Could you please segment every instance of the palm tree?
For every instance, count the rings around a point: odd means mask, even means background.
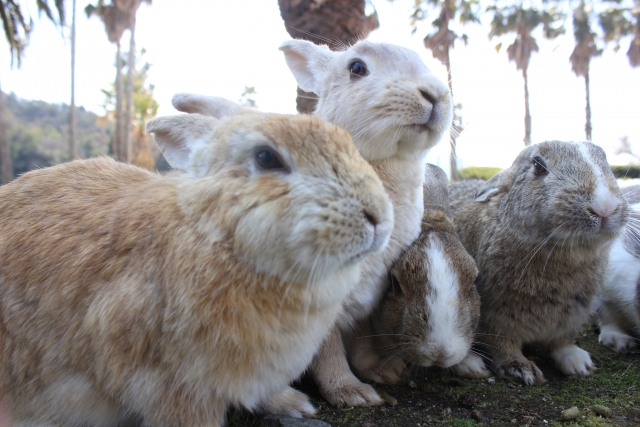
[[[461,38],[466,45],[468,38],[465,33],[460,37],[450,29],[450,22],[458,16],[458,20],[462,25],[472,22],[480,23],[476,8],[478,0],[416,0],[412,16],[415,33],[415,22],[428,18],[428,11],[423,8],[423,4],[439,10],[439,17],[432,22],[435,32],[426,36],[424,40],[425,47],[431,50],[433,57],[441,61],[446,66],[449,86],[453,100],[452,75],[451,71],[450,52],[454,45],[456,39]],[[456,153],[456,140],[462,130],[461,119],[456,110],[452,126],[450,130],[450,144],[451,150],[450,161],[451,179],[454,181],[458,180],[458,173]]]
[[[3,24],[4,33],[10,49],[12,67],[16,62],[18,69],[21,64],[21,60],[29,40],[29,37],[33,27],[33,22],[30,18],[28,23],[21,9],[21,2],[17,0],[0,1],[0,18]],[[2,184],[6,184],[13,179],[13,167],[11,159],[11,152],[6,132],[6,127],[4,121],[4,95],[0,89],[0,167],[2,170]],[[37,9],[44,14],[57,25],[63,26],[65,22],[64,5],[64,0],[54,0],[54,6],[58,15],[58,19],[54,18],[51,7],[48,0],[36,0]]]
[[[365,38],[368,34],[379,26],[377,12],[367,15],[365,11],[366,0],[278,0],[281,15],[284,21],[287,32],[294,38],[302,38],[318,44],[327,43],[331,49],[339,49],[347,43],[353,42],[361,38]],[[297,110],[302,113],[312,113],[315,108],[317,95],[305,92],[298,88],[297,105]]]
[[[537,52],[539,49],[535,39],[531,34],[538,26],[542,25],[545,37],[551,40],[564,33],[564,28],[554,26],[564,18],[564,14],[553,8],[546,10],[541,10],[534,8],[527,8],[521,5],[504,7],[492,6],[486,10],[493,13],[491,27],[490,38],[501,36],[515,31],[516,37],[513,43],[507,48],[508,60],[515,62],[517,70],[521,70],[524,81],[525,113],[525,135],[523,139],[526,146],[531,145],[531,117],[529,105],[528,73],[528,66],[533,52]],[[499,51],[502,43],[495,48]]]
[[[132,119],[134,107],[133,96],[133,87],[136,58],[135,36],[136,20],[136,14],[138,9],[143,2],[151,4],[153,0],[115,0],[115,3],[118,8],[128,13],[130,17],[129,25],[130,35],[129,48],[127,64],[127,82],[125,94],[126,103],[123,133],[123,144],[127,151],[127,160],[129,160],[131,155],[131,139]]]
[[[71,37],[71,97],[69,119],[69,160],[74,160],[76,157],[76,128],[75,121],[76,123],[75,110],[75,71],[76,23],[76,0],[72,0],[72,14]]]
[[[631,37],[631,42],[627,52],[627,56],[632,67],[636,67],[640,66],[640,0],[634,0],[634,7],[622,7],[619,1],[613,1],[614,6],[608,8],[599,15],[599,22],[604,34],[604,38],[606,42],[616,42],[616,51],[620,49],[620,42],[622,38]]]
[[[585,127],[586,139],[592,141],[591,111],[590,102],[589,69],[591,58],[601,55],[602,51],[595,44],[595,39],[596,35],[591,29],[590,15],[591,9],[587,7],[584,0],[574,9],[573,20],[574,34],[576,45],[570,57],[573,72],[578,76],[582,76],[585,80],[586,102],[586,122]]]
[[[104,0],[99,0],[96,5],[86,5],[85,12],[89,17],[95,14],[101,18],[105,26],[105,31],[110,42],[116,44],[116,123],[114,135],[113,146],[115,157],[121,161],[128,161],[129,149],[125,146],[124,127],[122,115],[122,70],[123,64],[120,41],[125,30],[130,27],[130,14],[117,7],[115,3],[105,4]]]

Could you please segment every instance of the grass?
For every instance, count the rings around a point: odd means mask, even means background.
[[[376,387],[397,399],[398,405],[372,408],[333,408],[321,398],[312,380],[306,376],[296,387],[308,393],[313,403],[318,409],[318,418],[336,427],[384,427],[451,426],[462,427],[483,425],[502,426],[584,426],[593,427],[616,426],[640,426],[640,359],[638,354],[617,354],[597,343],[597,326],[589,323],[577,339],[579,345],[590,353],[598,368],[591,376],[583,378],[567,378],[557,371],[550,360],[535,348],[525,348],[525,354],[536,362],[548,380],[546,385],[526,387],[515,379],[496,377],[494,384],[484,380],[460,379],[441,369],[413,370],[410,378],[417,387],[411,388],[406,385]],[[238,411],[230,413],[228,426],[233,427],[257,427],[260,423],[260,417]],[[580,414],[577,419],[567,422],[560,422],[561,411],[574,406],[578,407]],[[593,405],[604,405],[612,410],[612,418],[603,418],[592,410]],[[466,394],[474,398],[475,404],[470,408],[461,406],[457,399]]]

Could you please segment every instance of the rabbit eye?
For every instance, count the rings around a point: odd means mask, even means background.
[[[278,156],[275,152],[268,148],[260,148],[255,154],[255,159],[257,166],[261,169],[267,170],[280,169],[285,169],[282,164]]]
[[[353,61],[350,65],[350,71],[351,77],[363,77],[367,74],[367,70],[366,66],[363,61],[355,60],[357,61]]]
[[[532,162],[533,164],[534,169],[534,173],[536,176],[540,176],[548,174],[549,172],[543,160],[539,157],[534,157]]]

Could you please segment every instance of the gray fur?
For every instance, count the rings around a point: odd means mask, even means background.
[[[458,233],[465,247],[477,262],[479,273],[476,283],[481,296],[482,308],[478,339],[492,356],[494,369],[520,377],[528,384],[545,382],[542,372],[521,354],[521,344],[539,342],[545,346],[565,374],[587,375],[594,367],[587,353],[573,346],[572,339],[589,316],[593,299],[602,281],[607,261],[606,254],[613,240],[620,232],[627,218],[628,206],[620,192],[601,148],[593,144],[550,141],[531,146],[522,151],[511,166],[486,182],[475,180],[452,184],[450,188],[452,217]],[[615,206],[613,213],[599,217],[593,211],[597,201],[601,205]],[[599,175],[604,178],[605,197],[594,198]],[[534,158],[542,158],[547,172],[536,176]]]

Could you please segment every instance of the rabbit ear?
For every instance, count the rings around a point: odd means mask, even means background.
[[[511,169],[507,169],[495,175],[482,186],[476,193],[475,198],[475,202],[487,202],[495,195],[508,192],[511,187],[513,180]]]
[[[279,49],[284,53],[286,62],[297,81],[299,87],[303,90],[309,92],[315,92],[317,83],[326,70],[328,65],[332,58],[333,53],[326,45],[316,45],[311,42],[303,40],[289,40],[280,45]]]
[[[181,93],[173,96],[171,101],[174,108],[179,111],[192,114],[201,114],[207,116],[211,116],[219,119],[237,113],[241,108],[238,104],[220,97],[207,96],[187,93]]]
[[[174,169],[185,170],[189,164],[189,160],[195,148],[206,143],[207,138],[214,128],[218,120],[214,118],[205,116],[198,114],[185,114],[180,115],[155,118],[147,123],[146,128],[146,133],[154,133],[154,139],[167,161]]]
[[[426,164],[425,181],[423,188],[424,196],[424,207],[425,211],[439,211],[444,213],[449,217],[448,186],[448,179],[446,174],[440,167],[430,164]]]

